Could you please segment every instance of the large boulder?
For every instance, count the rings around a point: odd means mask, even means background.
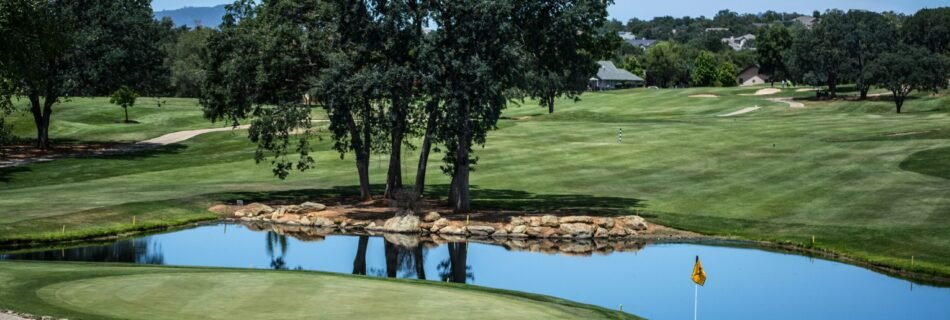
[[[316,227],[331,227],[335,225],[335,223],[333,220],[323,217],[315,217],[310,219],[311,220],[311,224]]]
[[[605,238],[609,237],[609,231],[606,229],[602,227],[598,227],[595,232],[594,235],[595,238]]]
[[[467,235],[467,231],[465,226],[454,226],[450,225],[443,228],[438,231],[439,234],[450,235]]]
[[[615,223],[613,218],[607,217],[599,217],[593,219],[593,223],[601,227],[609,230],[609,229],[613,228],[614,224]]]
[[[509,232],[509,236],[514,237],[527,237],[528,235],[527,233],[528,227],[524,225],[519,225],[512,228],[511,232]]]
[[[515,226],[530,225],[530,222],[528,218],[522,217],[511,217],[510,220],[510,225]]]
[[[305,202],[296,207],[298,211],[304,213],[316,212],[326,210],[327,206],[323,204],[312,202]]]
[[[251,203],[236,211],[234,215],[241,217],[256,217],[261,215],[268,214],[274,212],[273,208],[264,204],[258,203]]]
[[[441,219],[441,215],[437,212],[428,212],[423,219],[423,221],[428,222],[434,222],[440,219]]]
[[[593,218],[588,216],[565,216],[567,217],[563,217],[559,218],[559,223],[561,224],[578,223],[582,223],[589,224],[593,222]]]
[[[477,226],[473,225],[467,227],[468,232],[472,234],[473,235],[480,236],[484,236],[489,235],[495,232],[495,228],[491,226]]]
[[[566,224],[561,224],[559,228],[562,236],[568,235],[574,238],[591,238],[593,235],[595,230],[594,227],[588,224],[580,223],[570,223]]]
[[[401,216],[397,216],[390,219],[386,220],[382,228],[382,230],[386,232],[401,233],[417,233],[421,231],[420,227],[421,221],[417,216],[413,215],[405,215]]]
[[[646,230],[648,226],[646,222],[642,217],[638,216],[624,216],[618,218],[617,222],[623,225],[626,229],[630,229],[638,231]]]
[[[450,225],[450,220],[449,220],[445,218],[440,218],[435,221],[430,229],[430,232],[435,233],[436,233],[443,228]]]
[[[544,227],[558,227],[560,223],[559,224],[559,220],[556,216],[550,215],[545,215],[540,218],[541,220],[541,226]]]

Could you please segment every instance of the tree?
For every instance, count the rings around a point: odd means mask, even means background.
[[[202,68],[202,51],[206,49],[206,44],[211,35],[216,31],[212,29],[199,27],[192,30],[184,30],[176,33],[171,41],[164,49],[166,55],[165,64],[170,73],[169,80],[170,93],[179,97],[199,97],[201,86],[205,76],[205,72]]]
[[[623,66],[622,68],[636,75],[643,77],[645,76],[642,66],[638,58],[634,55],[629,55],[624,58]]]
[[[124,109],[125,117],[125,123],[130,123],[128,115],[128,108],[134,106],[136,100],[139,96],[139,94],[133,90],[126,86],[122,86],[112,94],[110,98],[110,103],[118,105]]]
[[[861,100],[866,98],[871,85],[879,80],[873,78],[877,74],[873,69],[877,58],[885,52],[892,50],[895,39],[899,39],[897,29],[887,18],[880,14],[862,10],[851,10],[843,16],[846,29],[844,43],[840,44],[846,48],[849,59],[848,72],[858,88]]]
[[[892,91],[897,113],[901,113],[903,105],[908,95],[913,91],[936,91],[941,88],[947,88],[947,81],[946,76],[948,67],[946,63],[941,57],[934,55],[925,49],[906,45],[881,55],[876,66],[880,86]]]
[[[661,42],[647,49],[645,62],[647,70],[647,76],[652,78],[658,86],[668,87],[675,85],[685,72],[685,64],[681,58],[680,49],[677,45],[671,42]]]
[[[821,16],[821,21],[812,30],[800,29],[796,34],[789,55],[789,61],[797,82],[818,82],[826,84],[831,97],[837,97],[837,85],[847,73],[850,61],[847,51],[844,46],[844,37],[849,32],[841,11],[831,10]]]
[[[161,53],[150,43],[157,24],[153,19],[149,0],[75,1],[8,0],[0,2],[0,30],[4,31],[0,43],[2,48],[16,48],[16,50],[0,50],[0,78],[8,79],[10,85],[0,88],[0,97],[22,96],[28,98],[37,133],[36,146],[43,149],[50,147],[49,126],[54,106],[61,98],[76,94],[93,93],[107,94],[106,88],[116,88],[120,83],[149,88],[156,86],[152,82],[162,82],[161,75],[153,71],[162,59]]]
[[[909,44],[922,46],[937,54],[946,54],[950,53],[950,7],[940,7],[942,8],[924,9],[919,11],[905,21],[902,28],[903,33]]]
[[[429,94],[441,103],[443,117],[438,125],[438,135],[446,147],[444,172],[452,175],[449,197],[456,212],[466,212],[470,211],[469,174],[477,160],[471,157],[473,146],[484,145],[489,131],[495,128],[502,111],[507,105],[509,99],[508,90],[522,82],[524,46],[520,43],[521,35],[512,18],[518,5],[515,1],[465,0],[437,1],[433,7],[433,20],[440,28],[429,35],[435,50],[429,63],[433,69],[432,78],[441,81],[442,85],[434,88]],[[534,50],[546,50],[549,48],[534,48]]]
[[[757,61],[760,67],[761,72],[770,75],[770,81],[774,87],[775,80],[785,78],[787,71],[786,59],[788,51],[792,45],[792,36],[789,30],[780,24],[774,24],[760,30],[756,38],[757,42]]]
[[[694,63],[693,66],[691,78],[691,86],[706,87],[713,86],[719,79],[719,71],[717,67],[718,63],[716,57],[712,52],[706,51],[701,51]]]
[[[610,0],[555,0],[551,1],[532,0],[519,2],[515,15],[526,50],[526,62],[529,67],[525,88],[530,96],[538,98],[542,107],[546,107],[550,114],[554,112],[555,100],[561,96],[576,100],[586,90],[591,76],[599,69],[596,59],[607,54],[611,46],[608,41],[613,39],[599,32],[606,23],[607,7],[614,1]]]
[[[728,61],[725,61],[719,65],[717,72],[717,86],[729,87],[733,87],[737,85],[737,70],[735,65]]]

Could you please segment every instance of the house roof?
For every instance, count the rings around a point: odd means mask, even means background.
[[[631,45],[635,46],[644,47],[644,48],[649,47],[655,44],[658,40],[640,39],[626,39],[625,41]]]
[[[598,61],[598,64],[601,66],[597,73],[596,78],[601,80],[618,81],[643,81],[643,79],[633,74],[626,70],[618,68],[610,61]]]

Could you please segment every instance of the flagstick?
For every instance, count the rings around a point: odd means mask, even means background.
[[[695,289],[694,302],[694,320],[697,320],[698,312],[698,284],[694,284]]]

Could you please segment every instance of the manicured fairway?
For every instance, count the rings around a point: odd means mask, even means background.
[[[631,90],[586,94],[580,103],[560,101],[553,116],[531,103],[510,108],[484,148],[477,148],[478,167],[472,176],[474,206],[532,210],[575,208],[595,212],[640,211],[654,222],[705,233],[812,246],[840,253],[868,262],[950,277],[950,167],[946,161],[950,144],[950,99],[945,92],[937,96],[919,94],[907,102],[905,114],[897,115],[891,101],[805,101],[806,108],[792,108],[768,98],[810,95],[787,90],[774,96],[748,96],[761,88],[699,88],[678,90]],[[241,133],[215,133],[146,153],[112,158],[68,159],[0,171],[0,240],[76,237],[128,228],[134,215],[144,224],[213,217],[203,210],[214,201],[314,198],[352,191],[357,181],[351,154],[341,161],[326,137],[314,147],[317,166],[312,172],[294,174],[284,182],[273,177],[267,163],[255,165],[252,159],[254,148]],[[429,177],[434,195],[444,195],[447,179],[438,168],[440,155],[433,155]],[[386,167],[386,156],[374,155],[371,165],[372,181],[381,184]],[[408,152],[405,176],[411,180],[416,156]],[[718,117],[756,105],[761,109],[733,117]],[[689,98],[699,94],[713,94],[719,98]],[[623,143],[618,143],[618,130],[623,129]],[[57,116],[69,118],[68,107]]]
[[[81,319],[411,319],[622,319],[635,317],[613,311],[554,298],[467,286],[415,281],[390,280],[306,272],[251,271],[228,269],[145,267],[110,265],[1,262],[0,267],[0,307],[39,314]]]

